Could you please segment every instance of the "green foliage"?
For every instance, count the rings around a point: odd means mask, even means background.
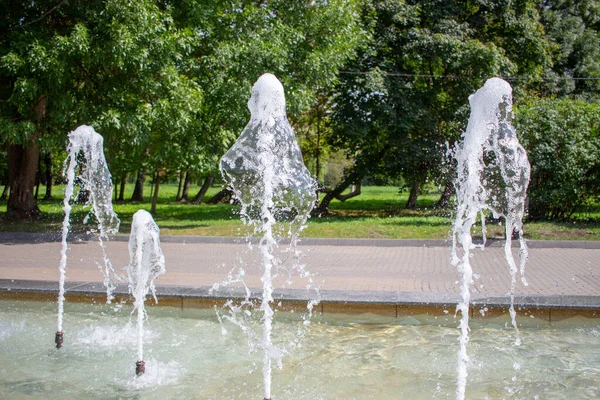
[[[331,205],[332,216],[309,219],[307,228],[303,233],[304,237],[328,238],[423,239],[447,239],[453,220],[450,214],[433,208],[438,194],[424,195],[419,199],[416,210],[404,209],[408,195],[407,191],[399,193],[396,187],[364,186],[362,195],[343,202],[333,201]],[[161,235],[242,236],[246,231],[238,216],[236,206],[229,204],[210,205],[206,204],[194,205],[173,202],[177,188],[177,184],[163,184],[158,201],[156,221],[161,229]],[[600,204],[593,206],[593,213],[575,213],[578,220],[565,222],[549,221],[527,221],[524,232],[528,239],[600,240]],[[56,186],[54,199],[39,203],[45,217],[36,224],[18,224],[2,220],[4,214],[0,212],[0,231],[60,232],[63,216],[61,197],[64,186]],[[114,207],[122,222],[120,231],[122,235],[128,234],[133,214],[140,209],[150,210],[150,203],[139,204],[117,203]],[[81,223],[89,210],[75,204],[71,218],[73,232],[85,233],[90,227]],[[488,223],[488,238],[503,238],[504,227]],[[208,197],[217,193],[221,187],[214,187],[209,190]],[[126,191],[130,195],[134,187],[128,184]],[[475,237],[482,232],[474,232]]]
[[[193,57],[186,61],[189,73],[202,87],[205,95],[199,118],[199,129],[212,139],[209,144],[212,162],[215,167],[219,158],[238,136],[249,118],[247,103],[252,85],[264,72],[274,73],[282,82],[286,91],[288,114],[291,118],[298,118],[314,101],[316,91],[332,85],[339,69],[362,41],[366,34],[359,22],[357,0],[310,1],[292,1],[282,0],[259,2],[246,0],[222,1],[181,0],[174,2],[173,12],[175,24],[193,32]]]
[[[600,105],[566,99],[548,100],[533,100],[519,107],[517,115],[518,130],[528,154],[532,169],[529,190],[529,215],[533,218],[569,218],[578,207],[598,201],[600,194]]]
[[[334,83],[339,69],[365,36],[358,18],[358,0],[339,0],[303,2],[278,1],[260,2],[243,0],[233,1],[177,0],[167,3],[150,0],[91,0],[87,2],[62,2],[58,8],[46,1],[36,2],[17,1],[0,23],[0,141],[27,144],[33,137],[43,141],[43,151],[53,151],[66,145],[66,133],[82,124],[91,125],[104,136],[105,151],[113,176],[120,176],[142,169],[184,170],[198,173],[214,171],[220,157],[241,131],[248,118],[247,102],[252,84],[264,72],[274,72],[285,84],[291,116],[302,114],[313,101],[315,90]],[[34,107],[41,95],[48,99],[47,112],[42,122],[35,119]]]
[[[421,182],[447,174],[444,162],[445,142],[455,143],[468,116],[468,97],[490,77],[516,74],[528,77],[521,85],[538,79],[549,62],[549,45],[545,39],[535,2],[458,2],[438,0],[427,2],[390,1],[372,1],[365,9],[365,19],[374,26],[374,39],[367,51],[362,52],[346,69],[360,73],[342,75],[336,91],[333,144],[366,161],[355,165],[367,165],[367,174],[383,173],[391,177],[403,176],[407,183]]]
[[[597,99],[600,94],[600,65],[600,48],[598,41],[600,30],[600,2],[596,0],[582,0],[578,1],[566,0],[547,0],[542,3],[541,14],[543,23],[548,37],[555,45],[553,51],[554,66],[545,73],[550,82],[545,86],[548,92],[563,95],[573,95],[587,99]],[[586,78],[596,78],[591,80]]]
[[[188,32],[176,29],[168,10],[163,10],[153,1],[123,1],[109,0],[64,4],[49,16],[38,21],[24,19],[22,24],[17,20],[23,17],[17,14],[11,16],[16,19],[8,29],[6,42],[1,55],[2,78],[11,86],[0,113],[1,138],[17,144],[30,136],[37,129],[48,148],[65,147],[66,134],[80,124],[91,125],[104,136],[107,155],[113,172],[132,171],[145,164],[162,165],[170,161],[185,158],[198,146],[199,139],[189,134],[203,96],[200,87],[181,71],[180,61],[188,55],[190,38]],[[41,95],[48,98],[48,111],[40,127],[34,119],[33,106]],[[181,146],[184,137],[188,141],[191,136],[195,143]],[[33,3],[32,7],[44,8],[44,4]]]

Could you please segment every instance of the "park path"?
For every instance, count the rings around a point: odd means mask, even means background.
[[[372,241],[342,241],[333,246],[331,241],[311,240],[309,244],[299,246],[302,254],[299,260],[313,275],[314,283],[324,290],[441,293],[459,293],[458,275],[450,263],[450,251],[448,246],[434,245],[420,245],[416,240],[407,245],[393,245],[393,241],[382,245]],[[206,287],[226,279],[230,271],[242,266],[246,272],[245,281],[250,288],[260,288],[260,268],[256,246],[252,252],[246,244],[188,241],[184,238],[171,237],[161,243],[167,265],[167,273],[157,279],[157,284],[193,287]],[[592,248],[570,248],[563,243],[560,247],[532,246],[526,272],[529,286],[517,285],[517,294],[534,295],[600,296],[600,246],[583,246]],[[0,246],[0,279],[57,281],[61,246],[60,242],[7,241],[6,236]],[[475,249],[472,264],[476,277],[473,290],[483,295],[506,295],[510,287],[510,278],[502,247],[496,244],[483,250]],[[104,279],[98,269],[98,263],[102,263],[102,252],[97,241],[77,241],[70,244],[67,272],[68,282],[100,282]],[[296,289],[306,288],[307,280],[299,278],[289,279],[285,271],[293,265],[294,257],[283,251],[280,256],[283,261],[280,275],[275,282],[275,286]],[[128,263],[127,241],[122,239],[106,243],[108,255],[118,271]]]

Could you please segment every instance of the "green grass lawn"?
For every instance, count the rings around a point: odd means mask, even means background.
[[[361,195],[342,203],[336,200],[331,204],[331,216],[311,219],[302,236],[320,238],[445,239],[449,237],[453,215],[453,210],[438,210],[434,208],[439,195],[420,195],[417,210],[409,210],[404,207],[408,197],[408,193],[399,193],[396,187],[364,187]],[[162,235],[235,236],[246,233],[246,229],[239,219],[237,206],[228,204],[210,205],[205,204],[197,205],[174,202],[178,185],[164,183],[160,188],[155,220],[160,227]],[[600,240],[600,206],[588,208],[577,214],[572,222],[528,222],[525,226],[526,238],[534,239]],[[54,189],[54,198],[50,201],[39,201],[43,216],[39,222],[24,224],[5,221],[3,217],[6,203],[0,203],[0,231],[60,232],[63,217],[62,204],[62,185]],[[115,203],[114,208],[122,222],[120,232],[125,235],[129,233],[133,214],[140,209],[150,210],[150,202],[141,203]],[[81,206],[74,206],[71,219],[73,232],[85,232],[91,227],[81,224],[88,211]],[[503,227],[496,224],[488,223],[487,229],[489,238],[503,238]],[[206,196],[211,197],[221,189],[213,186]],[[125,198],[129,198],[133,190],[133,185],[127,185]],[[144,194],[149,201],[150,189],[147,185]],[[480,235],[480,227],[473,231],[474,236]],[[199,188],[195,187],[190,190],[192,197]]]

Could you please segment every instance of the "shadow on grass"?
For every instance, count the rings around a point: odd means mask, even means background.
[[[385,217],[377,217],[377,223],[384,225],[407,225],[418,227],[424,227],[429,226],[433,227],[446,226],[450,226],[452,222],[449,218],[437,217],[434,218],[425,216],[421,217],[407,216],[398,216],[391,218]],[[311,218],[309,224],[347,223],[349,224],[356,223],[367,222],[374,219],[372,216],[345,216],[341,217],[337,216],[329,216],[327,217]]]
[[[397,199],[392,200],[388,199],[361,199],[358,197],[343,202],[335,201],[331,203],[330,210],[401,210],[405,209],[407,199],[400,197]],[[425,197],[417,201],[417,208],[422,209],[433,209],[436,205],[437,199]]]

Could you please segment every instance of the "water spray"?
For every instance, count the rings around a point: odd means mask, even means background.
[[[461,300],[457,306],[457,312],[461,313],[458,361],[458,373],[456,399],[461,400],[465,398],[468,360],[467,347],[469,340],[469,320],[470,288],[473,282],[473,272],[471,264],[472,249],[485,246],[485,211],[491,212],[495,218],[504,217],[506,240],[504,249],[511,277],[510,300],[510,315],[517,337],[515,342],[518,346],[520,342],[514,306],[517,267],[511,251],[511,242],[514,231],[519,235],[520,251],[520,270],[523,284],[527,285],[524,275],[524,270],[527,259],[527,247],[523,236],[522,221],[524,214],[526,191],[529,183],[530,167],[525,151],[517,139],[515,130],[512,125],[512,87],[505,81],[498,78],[491,78],[474,94],[469,97],[471,112],[466,131],[456,150],[457,171],[456,188],[457,211],[453,229],[452,264],[456,266],[461,276],[460,286]],[[475,224],[478,216],[482,217],[483,245],[474,245],[470,230]]]
[[[288,223],[293,246],[295,246],[299,233],[305,226],[316,199],[316,185],[305,165],[293,131],[287,119],[283,86],[273,74],[263,74],[254,85],[248,105],[251,112],[251,120],[230,150],[222,157],[220,165],[222,175],[241,205],[240,214],[244,223],[253,227],[256,234],[262,236],[259,243],[263,272],[261,279],[263,286],[260,308],[263,314],[262,323],[261,346],[264,352],[263,361],[264,399],[271,400],[271,364],[274,357],[280,361],[283,352],[272,343],[273,317],[273,275],[277,268],[278,261],[274,254],[274,249],[278,244],[276,226],[278,222]]]
[[[126,269],[129,280],[129,291],[135,297],[133,313],[137,311],[137,344],[138,352],[136,366],[136,375],[140,376],[145,373],[145,364],[143,357],[144,319],[146,318],[145,301],[146,296],[151,292],[154,299],[157,304],[154,281],[158,276],[166,272],[165,259],[160,246],[159,230],[150,213],[144,210],[138,210],[133,217],[129,243],[130,262]]]
[[[62,227],[61,256],[59,267],[58,322],[58,327],[55,340],[58,349],[62,346],[63,340],[62,325],[63,321],[68,244],[67,240],[70,226],[71,200],[73,196],[75,183],[75,171],[78,164],[78,158],[82,152],[85,161],[82,167],[82,172],[78,176],[83,190],[90,191],[86,205],[91,205],[91,211],[97,219],[99,235],[98,236],[103,255],[104,265],[102,272],[104,276],[104,283],[107,289],[107,303],[112,299],[113,279],[115,272],[107,255],[103,240],[107,239],[109,234],[113,234],[118,232],[120,222],[112,207],[112,179],[103,153],[103,137],[90,126],[82,125],[68,135],[69,141],[67,148],[68,156],[65,162],[64,174],[67,180],[63,204],[63,209],[65,214]]]

